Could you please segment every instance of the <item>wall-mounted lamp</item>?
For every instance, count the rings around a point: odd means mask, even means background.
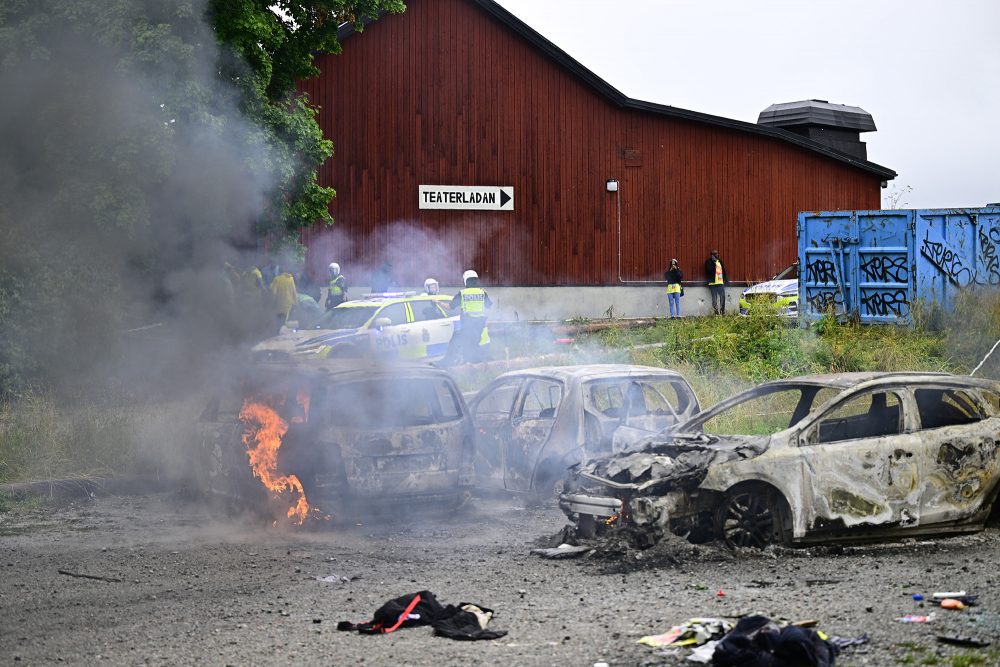
[[[606,188],[608,192],[617,192],[619,188],[619,182],[614,179],[608,179],[606,182]]]

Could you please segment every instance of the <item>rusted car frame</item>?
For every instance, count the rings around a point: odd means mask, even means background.
[[[568,466],[612,449],[613,443],[649,435],[691,417],[699,408],[696,395],[680,373],[661,368],[614,364],[583,365],[530,368],[501,375],[481,390],[469,404],[476,430],[476,464],[477,486],[550,496]]]
[[[794,378],[766,383],[732,397],[632,450],[577,466],[559,503],[585,535],[606,524],[630,525],[702,539],[715,534],[734,546],[764,546],[774,542],[801,544],[845,539],[860,540],[980,530],[995,503],[1000,485],[1000,384],[990,380],[935,373],[851,373]]]
[[[417,364],[381,363],[359,360],[317,360],[256,363],[250,371],[213,399],[201,418],[202,439],[196,473],[202,489],[211,496],[246,505],[265,503],[267,494],[251,472],[243,439],[248,426],[240,420],[241,407],[252,398],[274,407],[288,427],[278,453],[278,468],[300,480],[309,503],[332,515],[387,510],[399,511],[417,505],[456,506],[472,487],[473,436],[467,407],[453,379],[444,371]]]

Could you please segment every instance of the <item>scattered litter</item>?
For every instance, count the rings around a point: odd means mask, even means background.
[[[794,627],[809,628],[816,627],[819,623],[819,621],[814,619],[805,619],[807,620],[795,621],[788,624]]]
[[[732,629],[733,625],[726,620],[715,618],[694,618],[675,626],[663,634],[641,637],[639,643],[655,648],[670,646],[699,646],[711,640],[721,637]]]
[[[78,578],[83,578],[108,582],[121,582],[121,578],[106,577],[72,572],[60,569],[56,571],[60,574]]]
[[[933,621],[935,617],[934,613],[927,615],[907,615],[902,617],[896,618],[897,621],[905,623],[925,623]]]
[[[959,599],[949,598],[944,599],[940,600],[939,604],[942,609],[959,610],[963,610],[967,607]]]
[[[712,640],[701,646],[694,649],[687,659],[689,661],[703,664],[707,664],[711,662],[717,645],[719,644],[719,640]]]
[[[871,641],[867,633],[858,637],[845,637],[833,636],[828,638],[827,641],[840,649],[865,644]]]
[[[348,583],[355,580],[360,577],[354,576],[326,575],[328,576],[318,576],[314,577],[315,580],[326,583],[337,583],[339,584]]]
[[[342,621],[337,624],[337,631],[356,631],[362,634],[386,634],[403,627],[430,625],[434,628],[434,634],[458,640],[483,640],[496,639],[507,635],[506,631],[487,630],[487,625],[494,615],[493,610],[471,603],[462,603],[458,606],[451,605],[443,606],[430,591],[422,591],[390,600],[376,610],[371,621],[357,624],[349,621]]]
[[[830,585],[841,583],[844,580],[838,579],[807,579],[805,582],[807,586]]]
[[[742,665],[781,665],[790,664],[817,667],[832,667],[838,648],[827,641],[825,634],[815,630],[791,626],[782,628],[766,616],[755,615],[741,618],[732,631],[720,640],[712,657],[712,664],[722,667],[734,667]]]
[[[576,546],[566,543],[564,543],[554,548],[540,548],[532,549],[530,553],[534,555],[538,555],[550,559],[574,558],[593,551],[593,547],[583,546]]]
[[[967,607],[977,605],[978,595],[970,595],[963,591],[954,593],[935,593],[932,597],[932,602],[946,608],[954,608],[954,600]],[[948,602],[947,606],[944,604]]]
[[[919,602],[924,600],[924,596],[920,593],[916,593],[912,595],[912,599]]]
[[[717,595],[715,596],[720,598],[725,596],[726,594],[724,590],[720,589],[716,594]]]
[[[937,640],[943,643],[966,647],[981,648],[990,646],[991,642],[987,640],[983,640],[971,637],[963,636],[938,635]]]

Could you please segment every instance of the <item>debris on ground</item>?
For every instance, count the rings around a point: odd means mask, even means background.
[[[62,575],[70,576],[76,578],[81,578],[116,583],[120,583],[123,579],[117,578],[94,575],[80,573],[76,573],[61,569],[57,570],[57,572]]]
[[[560,559],[577,557],[593,552],[593,547],[582,545],[572,545],[567,543],[563,543],[558,546],[553,548],[540,548],[532,549],[530,553],[534,555],[538,555],[550,559]]]
[[[688,646],[699,646],[714,639],[720,638],[731,630],[734,626],[728,621],[717,618],[693,618],[671,628],[666,632],[658,635],[645,636],[638,640],[640,644],[656,648],[671,646],[683,647]]]
[[[458,640],[489,640],[506,636],[506,631],[487,630],[487,626],[494,615],[493,610],[476,604],[464,602],[457,606],[441,604],[433,593],[427,590],[398,597],[388,601],[375,611],[371,621],[356,624],[349,621],[338,622],[337,631],[356,631],[362,634],[387,634],[401,628],[431,625],[436,635]]]
[[[895,620],[905,623],[925,623],[933,621],[935,617],[934,613],[927,615],[917,615],[909,614],[902,617],[899,617]]]
[[[984,648],[991,645],[991,641],[964,636],[938,635],[936,639],[940,642],[953,645],[976,648]]]

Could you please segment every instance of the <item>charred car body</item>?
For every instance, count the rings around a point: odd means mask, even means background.
[[[859,540],[980,530],[991,512],[1000,487],[1000,384],[989,380],[934,373],[851,373],[794,378],[766,383],[724,401],[680,425],[639,443],[633,449],[576,466],[559,501],[563,511],[577,522],[578,530],[585,537],[607,525],[629,525],[661,535],[670,532],[694,539],[721,536],[729,545],[761,547],[771,543],[812,543],[835,539]]]
[[[401,364],[378,364],[357,360],[300,360],[258,364],[235,386],[216,397],[202,415],[202,442],[197,474],[203,492],[244,505],[264,502],[276,493],[297,488],[312,507],[335,516],[346,510],[367,512],[388,504],[397,508],[430,503],[451,508],[463,499],[472,483],[473,439],[467,408],[454,381],[446,372],[425,366]]]
[[[610,452],[614,442],[625,442],[657,432],[668,426],[685,420],[697,412],[699,407],[693,390],[681,374],[661,368],[626,365],[591,365],[531,368],[501,375],[479,392],[470,404],[476,432],[476,466],[477,486],[548,495],[563,477],[568,466],[604,452]]]

